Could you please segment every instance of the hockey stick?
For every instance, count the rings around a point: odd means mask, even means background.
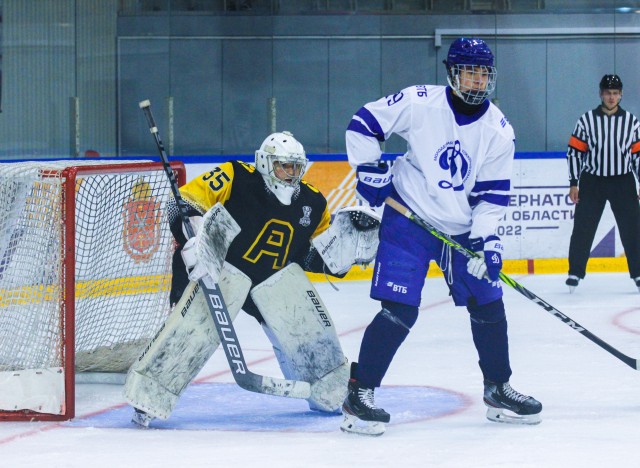
[[[502,281],[530,300],[534,302],[572,328],[635,370],[640,370],[640,360],[629,357],[607,343],[576,322],[508,276],[501,271],[499,277]],[[384,202],[389,206],[405,216],[413,222],[427,231],[437,238],[469,259],[477,256],[477,254],[467,249],[451,238],[414,213],[410,209],[389,197]]]
[[[273,395],[305,399],[310,397],[311,390],[308,382],[268,377],[253,373],[248,368],[236,333],[226,305],[218,285],[207,275],[198,281],[204,295],[228,362],[236,383],[241,387],[249,391]],[[149,100],[143,100],[138,104],[144,113],[159,152],[163,167],[169,180],[172,192],[179,210],[183,225],[189,238],[193,237],[195,234],[188,215],[188,207],[180,193],[175,175],[171,168],[152,113]]]

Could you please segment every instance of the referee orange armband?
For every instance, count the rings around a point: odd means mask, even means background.
[[[573,148],[581,152],[587,152],[588,148],[588,144],[574,136],[571,136],[568,145]]]

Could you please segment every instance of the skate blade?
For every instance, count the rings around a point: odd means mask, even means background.
[[[385,431],[385,424],[377,421],[363,421],[353,415],[345,414],[344,419],[340,427],[341,431],[360,435],[375,436],[381,436]]]
[[[572,294],[576,288],[576,286],[569,286],[569,293]]]
[[[510,412],[506,413],[504,409],[489,407],[487,410],[486,417],[491,421],[510,424],[533,425],[538,425],[541,421],[540,414],[524,415],[520,415]]]
[[[150,422],[155,418],[145,413],[134,411],[134,414],[131,420],[132,423],[141,428],[148,429]]]

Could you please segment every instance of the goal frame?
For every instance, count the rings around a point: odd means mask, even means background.
[[[59,315],[60,321],[59,327],[62,338],[60,345],[64,370],[64,406],[60,414],[45,413],[27,409],[11,410],[0,409],[0,421],[64,421],[72,419],[76,416],[76,375],[75,366],[76,342],[75,327],[76,291],[76,261],[75,257],[76,247],[76,207],[75,203],[76,189],[76,180],[82,176],[118,173],[132,174],[159,171],[164,171],[163,164],[159,162],[139,162],[123,163],[114,159],[112,164],[102,163],[82,165],[73,165],[73,161],[69,161],[69,166],[59,171],[47,169],[45,161],[41,173],[44,178],[60,174],[62,185],[60,207],[64,221],[61,227],[61,245],[64,252],[61,264],[60,284],[62,289],[63,298],[60,302],[61,311]],[[182,161],[172,161],[170,165],[180,186],[186,183],[186,168]]]

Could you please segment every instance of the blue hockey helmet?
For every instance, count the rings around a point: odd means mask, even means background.
[[[467,38],[463,37],[455,40],[450,46],[445,64],[451,66],[456,64],[461,65],[494,66],[494,57],[492,52],[484,40],[476,38]]]
[[[443,61],[447,68],[448,82],[454,93],[469,105],[481,105],[495,89],[497,73],[494,63],[494,55],[488,46],[482,39],[461,37],[455,40],[451,45],[448,52],[447,59]]]

